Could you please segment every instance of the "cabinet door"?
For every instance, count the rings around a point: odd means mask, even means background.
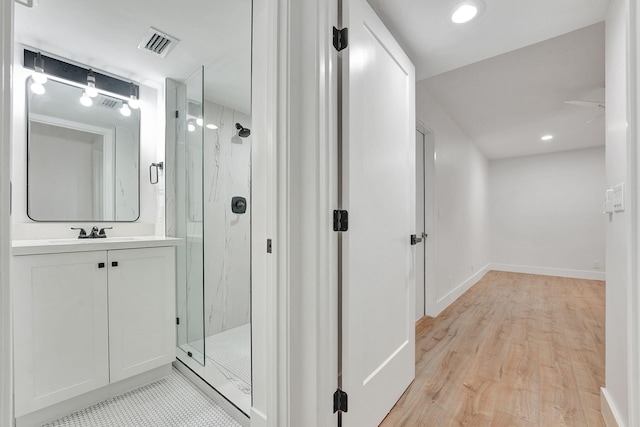
[[[175,273],[174,248],[164,247],[108,251],[109,283],[110,377],[112,383],[172,362],[175,358]]]
[[[107,283],[106,252],[84,252],[84,253],[19,256],[13,258],[12,284],[14,295],[15,407],[17,417],[106,385],[109,381]]]

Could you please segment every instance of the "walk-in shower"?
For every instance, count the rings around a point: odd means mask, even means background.
[[[217,58],[185,80],[167,79],[166,210],[167,235],[183,238],[185,243],[178,251],[177,268],[177,358],[247,415],[251,405],[251,153],[250,81],[251,59],[251,4],[249,0],[231,2],[228,6],[238,28],[232,42],[228,35],[220,35],[228,42],[237,45],[228,47],[230,54],[225,58]]]

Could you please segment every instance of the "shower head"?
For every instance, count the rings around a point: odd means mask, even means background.
[[[238,129],[238,136],[245,138],[249,136],[251,132],[249,128],[242,127],[244,126],[239,123],[236,123],[236,129]]]

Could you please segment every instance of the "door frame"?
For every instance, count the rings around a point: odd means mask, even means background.
[[[3,0],[0,4],[0,20],[1,24],[0,37],[1,53],[0,92],[1,96],[0,107],[0,425],[13,425],[13,389],[12,330],[11,323],[12,313],[10,279],[11,228],[10,227],[11,191],[10,187],[11,173],[10,165],[11,149],[12,115],[12,74],[13,52],[13,0]]]
[[[437,309],[436,276],[435,272],[436,260],[437,223],[436,218],[437,189],[436,182],[436,163],[435,138],[434,131],[420,120],[416,118],[416,130],[420,132],[424,135],[424,156],[423,160],[425,175],[425,232],[429,235],[424,242],[425,246],[425,281],[424,298],[425,316],[434,317],[438,314]],[[428,189],[431,194],[431,207],[428,218],[426,206]],[[433,167],[428,171],[427,164],[429,155],[433,160]]]
[[[630,208],[629,218],[630,242],[629,276],[627,285],[628,303],[628,349],[627,362],[629,379],[628,384],[628,397],[629,406],[628,422],[630,426],[640,424],[640,405],[631,404],[640,400],[640,290],[638,286],[640,280],[640,151],[637,146],[640,135],[640,45],[637,39],[640,34],[640,9],[633,0],[628,3],[629,12],[627,16],[627,55],[628,61],[627,78],[628,96],[627,107],[628,127],[627,142],[628,158],[627,162],[628,176],[628,204]]]
[[[265,213],[252,218],[252,318],[253,378],[254,386],[251,419],[251,426],[286,427],[290,426],[323,427],[337,422],[333,410],[333,394],[337,387],[337,288],[338,268],[337,233],[332,230],[332,211],[337,208],[337,137],[338,131],[337,86],[337,53],[332,46],[333,26],[338,26],[338,0],[315,0],[300,2],[289,0],[253,0],[252,99],[253,144],[252,157],[252,197],[254,212]],[[266,239],[272,239],[272,253],[266,253]]]

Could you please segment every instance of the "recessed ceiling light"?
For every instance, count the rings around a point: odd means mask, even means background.
[[[541,137],[541,140],[545,142],[549,141],[553,139],[553,136],[551,135],[545,135]]]
[[[477,16],[478,12],[478,7],[473,4],[463,3],[457,7],[451,16],[451,21],[457,24],[465,23],[470,21]]]
[[[456,24],[463,24],[475,19],[476,20],[484,13],[486,6],[483,0],[454,0],[453,6],[449,9],[451,21]]]

